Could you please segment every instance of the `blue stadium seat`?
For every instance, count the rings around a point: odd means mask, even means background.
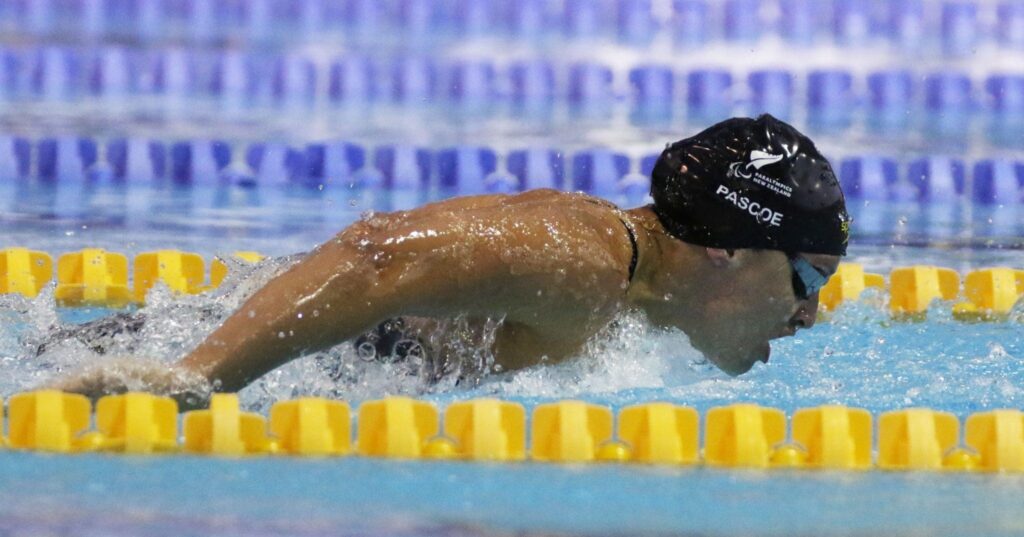
[[[71,50],[51,46],[38,50],[35,56],[31,80],[33,93],[40,97],[57,100],[72,97],[80,92],[81,69],[80,58]]]
[[[486,191],[485,178],[496,170],[497,159],[494,151],[489,148],[477,146],[459,146],[437,150],[436,159],[438,186],[447,189],[454,188],[461,194],[474,194]]]
[[[360,182],[355,180],[357,174],[367,165],[365,148],[355,144],[344,142],[328,142],[308,145],[305,150],[303,162],[304,167],[297,175],[297,179],[307,184],[319,185],[336,184],[354,184]],[[367,184],[355,184],[360,187],[377,187],[382,185],[371,181]],[[373,174],[364,174],[359,177],[364,180],[373,179]]]
[[[469,103],[484,103],[496,97],[497,93],[495,87],[495,68],[491,62],[484,60],[455,61],[446,68],[446,81],[447,97],[458,102]]]
[[[121,47],[109,47],[98,50],[91,59],[88,76],[88,82],[91,93],[106,96],[122,96],[131,92],[134,75],[129,62],[129,53]]]
[[[647,45],[652,41],[653,37],[660,29],[657,21],[654,16],[651,0],[617,0],[617,23],[619,40],[634,45]]]
[[[102,37],[107,32],[108,28],[103,12],[103,4],[98,0],[89,0],[79,5],[81,9],[76,20],[80,20],[82,25],[82,30],[83,36],[89,39],[96,39]]]
[[[387,15],[386,11],[388,4],[379,0],[341,0],[344,7],[344,21],[349,33],[361,37],[375,37],[386,31]]]
[[[828,15],[828,10],[820,0],[787,0],[778,4],[781,10],[778,24],[780,36],[788,42],[804,46],[811,45],[819,36],[824,25],[822,20]]]
[[[808,109],[813,120],[828,123],[844,123],[849,121],[855,108],[855,101],[853,91],[853,81],[852,76],[849,72],[840,70],[814,70],[808,74]]]
[[[215,0],[187,0],[181,8],[182,27],[187,28],[188,33],[187,38],[193,42],[205,44],[211,42],[215,37],[219,26],[217,6],[219,2]]]
[[[215,184],[220,182],[221,178],[220,173],[231,163],[231,149],[225,142],[206,140],[179,141],[170,147],[170,172],[169,176],[172,182],[179,184]]]
[[[710,8],[707,0],[673,0],[673,15],[672,22],[673,40],[676,46],[688,48],[695,48],[705,45],[713,36],[710,30],[711,24]]]
[[[471,37],[489,36],[497,26],[496,20],[499,16],[497,12],[501,2],[482,2],[478,0],[454,0],[454,11],[452,19],[455,24],[455,28],[459,35]]]
[[[569,75],[569,94],[570,102],[577,104],[602,104],[610,102],[613,98],[612,77],[612,71],[608,66],[590,62],[581,62],[571,65]]]
[[[674,76],[670,67],[662,65],[646,65],[633,68],[629,73],[629,80],[633,90],[635,102],[643,106],[664,107],[670,107],[674,100]]]
[[[214,95],[227,100],[243,101],[251,96],[254,90],[253,85],[254,80],[251,72],[253,68],[251,59],[239,52],[230,50],[219,54],[215,62],[215,69],[212,90]]]
[[[985,87],[991,102],[992,110],[1004,118],[1014,117],[1019,121],[1024,119],[1024,75],[1015,74],[1011,75],[1000,74],[991,76],[985,81]]]
[[[896,45],[905,50],[915,50],[922,46],[926,35],[924,0],[892,0],[886,4],[889,10],[886,19],[886,27],[878,33],[887,37]]]
[[[611,11],[611,0],[565,0],[563,15],[563,28],[566,36],[575,39],[593,39],[601,37],[609,26],[609,15]]]
[[[578,152],[573,157],[573,190],[580,190],[596,194],[605,194],[617,192],[620,180],[629,172],[629,159],[625,154],[617,153],[605,148],[596,148]]]
[[[439,18],[438,0],[398,0],[396,8],[396,20],[404,35],[416,38],[422,38],[427,36],[434,30]]]
[[[731,115],[734,105],[732,89],[732,76],[727,70],[710,69],[708,70],[696,70],[689,73],[687,77],[688,92],[687,97],[688,108],[692,114],[709,119],[720,119]]]
[[[762,10],[763,4],[761,0],[724,0],[724,31],[726,39],[733,42],[753,42],[761,38],[765,22],[762,18]]]
[[[751,72],[748,76],[748,83],[750,87],[750,97],[751,115],[756,115],[767,112],[785,120],[792,115],[792,102],[794,79],[792,73],[782,70],[759,70]]]
[[[870,14],[871,4],[866,0],[834,0],[833,11],[832,29],[836,42],[846,46],[859,46],[865,44],[871,35]]]
[[[244,34],[248,40],[258,43],[267,41],[275,27],[279,27],[284,21],[279,17],[274,17],[270,0],[242,0],[240,4],[241,18],[244,25]]]
[[[21,3],[20,18],[17,22],[17,26],[23,31],[31,35],[43,37],[47,36],[52,32],[55,15],[52,2],[48,0],[37,0]]]
[[[143,41],[153,41],[161,38],[165,31],[165,19],[163,8],[166,3],[158,0],[136,0],[135,5],[128,8],[123,21],[111,21],[113,26],[120,26],[129,30],[134,37]],[[109,2],[107,15],[110,15]]]
[[[154,81],[152,89],[161,94],[175,96],[187,96],[197,91],[194,61],[183,49],[170,48],[158,53],[153,60]]]
[[[436,80],[436,72],[435,67],[429,59],[418,57],[405,57],[397,61],[392,65],[391,94],[395,101],[406,103],[420,103],[430,100],[434,95]]]
[[[328,86],[328,96],[333,101],[353,102],[358,103],[367,101],[376,97],[378,89],[375,81],[376,66],[364,57],[351,55],[337,59],[331,63]]]
[[[916,187],[919,201],[928,202],[950,202],[955,201],[964,193],[965,179],[965,169],[962,161],[946,157],[933,156],[912,161],[908,168],[908,182]]]
[[[1024,4],[1018,0],[1008,0],[999,4],[997,8],[997,33],[1001,44],[1005,47],[1011,48],[1019,50],[1024,49]]]
[[[1003,204],[1013,206],[1024,201],[1024,162],[1004,159],[976,161],[973,171],[973,200],[983,204]]]
[[[510,173],[516,177],[523,190],[538,188],[548,188],[559,189],[563,188],[564,168],[563,157],[561,152],[554,150],[539,148],[530,148],[511,151],[507,158],[507,167]]]
[[[297,103],[314,101],[317,83],[315,66],[309,58],[295,55],[288,55],[274,59],[272,92],[275,100]]]
[[[550,22],[554,17],[549,8],[551,3],[547,0],[506,0],[503,4],[505,8],[501,13],[504,20],[504,25],[512,36],[527,40],[533,40],[545,33],[551,27]]]
[[[530,102],[534,103],[550,101],[554,97],[555,89],[554,70],[550,62],[543,60],[514,62],[510,67],[509,72],[513,99],[517,102]]]
[[[97,161],[97,150],[95,141],[87,138],[65,137],[46,138],[39,141],[37,145],[37,173],[40,180],[49,182],[58,181],[80,181],[86,179],[86,171]]]
[[[961,113],[970,112],[972,105],[972,82],[965,73],[941,72],[928,75],[925,79],[925,103],[926,109],[933,112],[952,113]]]
[[[120,181],[130,181],[134,183],[151,183],[163,177],[166,157],[165,149],[162,143],[134,137],[114,139],[108,142],[106,149],[106,159],[112,169],[113,179]]]
[[[386,187],[398,190],[409,189],[422,189],[429,186],[430,174],[432,163],[432,155],[428,150],[407,145],[391,145],[378,147],[374,153],[374,165],[383,175]]]
[[[947,54],[955,56],[968,56],[974,54],[978,41],[978,5],[973,1],[965,1],[955,0],[944,2],[942,6],[941,23],[941,28],[944,50]]]
[[[0,99],[15,97],[23,92],[25,87],[26,73],[26,67],[27,63],[22,55],[14,51],[8,49],[0,48]]]
[[[853,199],[875,201],[884,201],[890,199],[890,189],[899,181],[898,168],[896,161],[890,158],[875,156],[862,156],[842,160],[839,169],[839,180],[846,198]]]
[[[913,107],[913,100],[914,84],[912,74],[906,70],[892,70],[869,73],[867,80],[870,109],[872,113],[889,116],[906,116],[907,111]]]
[[[22,178],[28,176],[30,167],[30,159],[31,145],[26,139],[10,136],[0,136],[0,180]]]

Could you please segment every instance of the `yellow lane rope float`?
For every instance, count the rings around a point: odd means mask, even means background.
[[[134,454],[179,453],[231,457],[276,455],[328,458],[350,456],[401,459],[450,459],[488,462],[603,463],[766,469],[944,471],[1024,472],[1024,413],[1012,408],[973,413],[966,419],[964,431],[956,415],[925,408],[911,408],[882,413],[876,421],[867,410],[836,405],[798,409],[788,421],[782,410],[750,404],[737,404],[709,409],[702,420],[695,409],[659,401],[624,407],[615,415],[610,407],[572,400],[536,405],[529,420],[522,404],[492,399],[478,399],[452,403],[441,413],[433,403],[402,397],[368,401],[358,406],[354,442],[351,411],[345,402],[309,397],[275,403],[267,418],[241,410],[235,394],[215,394],[208,409],[183,413],[179,436],[177,405],[172,399],[136,392],[100,398],[93,418],[89,401],[83,396],[48,390],[16,394],[9,399],[8,434],[3,443],[8,449],[68,453],[101,452]]]

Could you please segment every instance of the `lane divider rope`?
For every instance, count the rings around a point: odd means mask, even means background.
[[[242,411],[236,394],[214,394],[207,409],[178,414],[174,399],[137,392],[103,397],[96,403],[94,419],[89,399],[80,395],[48,390],[16,394],[9,398],[8,436],[2,440],[8,449],[64,453],[104,452],[142,455],[173,453],[234,457],[269,455],[320,457],[362,456],[401,459],[437,459],[503,462],[591,463],[595,462],[766,469],[781,468],[863,471],[870,470],[1024,472],[1024,413],[1014,408],[973,413],[966,419],[962,435],[960,420],[953,414],[921,407],[881,413],[876,422],[867,410],[833,404],[796,410],[789,421],[782,410],[750,404],[737,404],[709,409],[701,420],[696,409],[658,401],[625,407],[616,415],[610,407],[572,400],[536,405],[529,420],[522,404],[492,399],[477,399],[450,403],[442,412],[432,403],[399,396],[365,402],[358,406],[354,442],[351,410],[346,402],[319,398],[303,398],[275,403],[267,417]]]

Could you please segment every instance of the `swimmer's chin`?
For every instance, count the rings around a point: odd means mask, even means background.
[[[771,348],[770,344],[766,343],[754,352],[742,358],[731,360],[724,360],[716,358],[710,358],[711,362],[722,371],[730,376],[735,377],[741,375],[750,371],[757,362],[767,363],[770,357]]]

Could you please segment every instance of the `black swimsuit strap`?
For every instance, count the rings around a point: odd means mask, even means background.
[[[619,219],[627,231],[632,247],[632,256],[628,271],[628,281],[632,282],[633,276],[638,263],[638,245],[635,233],[631,225],[621,216],[618,216]],[[623,213],[617,206],[605,200],[593,198],[588,198],[586,201],[609,208],[622,216]]]
[[[628,271],[628,279],[631,283],[638,263],[638,244],[633,229],[626,221],[626,220],[620,217],[620,220],[626,229],[632,246],[632,255]]]

